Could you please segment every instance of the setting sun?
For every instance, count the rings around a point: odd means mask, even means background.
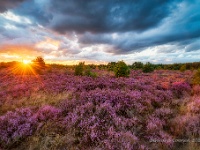
[[[23,60],[23,63],[26,64],[30,64],[32,62],[29,60]]]

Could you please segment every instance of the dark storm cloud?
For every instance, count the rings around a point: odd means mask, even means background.
[[[200,39],[197,40],[191,41],[190,42],[190,43],[185,46],[186,53],[187,52],[188,52],[200,50]]]
[[[8,10],[9,9],[15,8],[16,7],[21,3],[26,0],[1,0],[0,3],[0,12],[3,12]]]
[[[200,14],[198,11],[200,8],[200,2],[194,0],[193,3],[187,3],[189,2],[182,3],[178,9],[173,11],[174,12],[161,23],[158,27],[153,30],[155,31],[148,30],[142,33],[138,33],[134,31],[130,32],[118,33],[117,38],[113,38],[113,34],[101,33],[87,33],[83,34],[80,38],[80,42],[87,44],[109,44],[114,46],[114,49],[109,49],[106,51],[118,54],[130,53],[134,51],[141,51],[146,48],[155,46],[159,45],[168,44],[177,45],[180,47],[181,45],[187,47],[186,51],[191,51],[200,49],[200,44],[191,44],[195,40],[200,37]]]
[[[92,44],[90,43],[97,44],[111,44],[113,41],[110,35],[111,34],[92,34],[87,32],[87,33],[84,34],[79,36],[79,42],[83,43],[84,44]]]
[[[60,0],[51,0],[49,4],[49,9],[54,13],[54,17],[51,23],[51,27],[55,30],[61,33],[65,33],[67,31],[71,31],[71,30],[82,33],[87,31],[95,33],[119,32],[132,31],[132,30],[137,31],[143,31],[156,26],[162,21],[162,19],[169,15],[172,10],[173,10],[175,6],[176,0],[153,0],[149,1],[145,0],[125,0],[121,1],[113,0],[85,0],[87,1],[79,0],[74,1],[70,0],[66,1]]]
[[[47,25],[52,18],[52,16],[51,11],[47,9],[47,8],[49,4],[50,3],[45,3],[48,1],[44,1],[43,3],[43,0],[39,1],[40,0],[27,0],[23,3],[22,3],[20,7],[16,9],[14,9],[14,13],[18,14],[19,15],[27,17],[33,21],[34,23],[38,24],[38,23],[43,25]]]
[[[62,44],[59,49],[63,51],[63,53],[79,53],[82,48],[92,46],[96,44],[101,44],[109,47],[104,51],[116,54],[124,54],[141,51],[154,46],[168,44],[175,45],[179,48],[185,47],[185,52],[194,51],[199,49],[200,45],[196,42],[200,37],[200,0],[23,0],[11,0],[6,2],[0,1],[0,12],[13,8],[12,12],[17,15],[26,17],[31,20],[33,26],[38,27],[36,26],[41,25],[46,29],[67,37],[69,41],[60,40]],[[79,46],[74,46],[73,41],[69,36],[75,33],[76,34]],[[29,27],[32,25],[26,25],[19,24],[19,29]],[[13,32],[8,31],[4,31],[4,34],[11,36]],[[173,50],[166,49],[162,51],[168,53],[173,52]],[[16,31],[14,36],[20,36],[23,34]],[[0,30],[5,27],[0,25]]]

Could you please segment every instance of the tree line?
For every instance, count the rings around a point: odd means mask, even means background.
[[[123,76],[128,76],[130,70],[141,70],[145,73],[152,72],[155,70],[179,70],[183,72],[183,71],[188,70],[196,70],[200,68],[200,62],[183,63],[165,64],[154,64],[149,62],[145,63],[139,62],[135,62],[130,65],[128,65],[123,61],[120,61],[116,62],[110,62],[107,64],[99,64],[101,65],[89,64],[87,65],[83,62],[81,62],[77,65],[62,65],[52,64],[53,67],[62,66],[66,68],[70,68],[75,70],[75,75],[81,75],[96,76],[95,73],[91,72],[92,69],[98,69],[103,70],[114,71],[116,76],[118,77]],[[44,59],[40,56],[32,60],[32,67],[33,65],[35,69],[39,71],[44,69],[46,65]],[[0,64],[0,68],[6,68],[12,66],[17,63],[20,63],[15,61],[14,61],[12,62],[1,62]]]

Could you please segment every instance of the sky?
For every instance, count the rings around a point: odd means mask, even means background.
[[[138,61],[142,62],[161,63],[165,64],[176,63],[193,62],[200,61],[200,0],[0,0],[0,61],[12,61],[31,60],[38,56],[42,56],[47,63],[62,63],[75,64],[81,61],[88,63],[93,63],[100,64],[110,62],[114,62],[122,60],[129,64]]]

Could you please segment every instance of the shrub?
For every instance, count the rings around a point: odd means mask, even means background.
[[[200,95],[200,91],[199,93],[200,89],[200,85],[194,85],[193,88],[193,94],[196,95]]]
[[[114,70],[116,78],[117,77],[127,77],[130,73],[129,67],[127,66],[125,62],[121,61],[117,62],[117,63]]]
[[[84,75],[84,72],[85,62],[80,62],[79,64],[75,66],[75,75],[80,76]]]
[[[40,56],[36,58],[37,59],[32,60],[33,64],[33,69],[34,67],[35,72],[40,73],[41,73],[41,72],[45,67],[45,63],[44,59]]]
[[[116,63],[117,62],[109,62],[107,65],[107,69],[110,71],[114,71],[114,70]]]
[[[41,107],[38,111],[35,116],[36,117],[38,121],[42,121],[53,120],[57,118],[61,112],[58,108],[53,107],[53,106],[46,105],[42,107]]]
[[[91,72],[91,68],[88,66],[85,70],[84,75],[91,77],[97,77],[97,74],[95,72]]]
[[[182,65],[180,68],[181,73],[182,72],[186,71],[186,64]]]
[[[38,57],[31,62],[35,63],[33,64],[40,68],[45,68],[45,64],[44,59],[40,56]]]
[[[153,72],[154,71],[154,67],[153,64],[152,64],[149,62],[147,62],[143,67],[142,71],[145,73]]]
[[[174,91],[174,93],[178,98],[182,97],[184,93],[186,93],[190,94],[191,90],[191,88],[189,84],[185,82],[175,82],[172,84],[172,88],[171,86],[173,93]]]
[[[141,62],[134,62],[131,67],[132,67],[132,69],[136,70],[144,68],[143,67],[143,63]]]
[[[32,135],[32,134],[36,128],[36,124],[37,122],[35,118],[33,116],[33,112],[28,108],[21,108],[23,109],[18,109],[14,112],[8,112],[4,115],[0,117],[0,149],[2,145],[2,147],[11,146],[16,142],[21,140],[27,137],[28,136]]]
[[[200,85],[200,67],[194,75],[192,80],[192,84],[197,85],[197,84]]]

